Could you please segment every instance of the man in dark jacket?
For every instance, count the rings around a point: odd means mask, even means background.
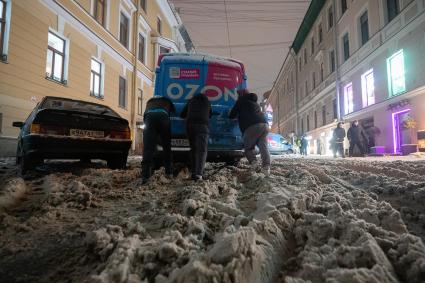
[[[343,144],[346,134],[345,130],[342,126],[342,122],[339,122],[334,130],[333,135],[333,153],[335,158],[336,158],[338,153],[340,154],[340,156],[344,158],[345,157]]]
[[[170,121],[169,114],[175,111],[174,105],[169,98],[156,96],[147,101],[146,108],[144,114],[144,119],[145,127],[143,137],[143,141],[144,145],[143,150],[142,173],[142,184],[146,183],[152,174],[152,168],[154,155],[158,140],[159,139],[162,145],[165,171],[168,176],[172,176],[171,136]]]
[[[255,149],[256,144],[260,151],[263,171],[267,176],[270,172],[270,155],[267,144],[268,126],[264,113],[261,112],[261,108],[257,103],[257,95],[246,90],[239,93],[238,99],[230,112],[229,116],[231,119],[238,118],[239,126],[242,133],[243,134],[244,148],[245,155],[252,167],[256,168],[257,164]]]
[[[300,147],[300,151],[301,155],[303,155],[307,156],[308,141],[304,133],[301,138],[301,143],[300,141],[301,146]]]
[[[347,133],[347,137],[350,143],[349,150],[349,157],[353,156],[353,151],[356,144],[359,149],[362,156],[364,156],[364,151],[363,142],[367,142],[367,138],[365,133],[363,129],[359,124],[357,120],[355,120],[352,124]]]
[[[209,120],[212,114],[211,105],[206,95],[204,94],[197,94],[189,100],[183,109],[181,115],[182,118],[186,118],[186,129],[190,147],[190,160],[191,164],[192,180],[199,181],[203,179],[203,175],[207,154],[209,131],[209,125],[208,127]]]

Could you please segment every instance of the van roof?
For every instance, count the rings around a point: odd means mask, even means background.
[[[159,58],[158,64],[164,60],[170,62],[176,62],[174,61],[192,63],[203,61],[205,61],[211,64],[223,65],[234,68],[240,69],[245,72],[243,63],[237,60],[230,58],[213,55],[209,54],[197,53],[168,53]]]

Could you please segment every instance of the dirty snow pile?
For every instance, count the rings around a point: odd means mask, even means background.
[[[12,282],[74,281],[83,282],[284,282],[292,283],[311,282],[425,282],[425,224],[424,220],[425,162],[378,163],[357,161],[311,160],[285,158],[274,160],[270,176],[250,171],[244,162],[237,167],[207,163],[206,181],[196,183],[187,179],[189,175],[187,169],[182,166],[176,168],[177,177],[171,180],[164,177],[163,171],[157,171],[147,186],[140,185],[140,169],[137,165],[121,171],[98,168],[60,172],[52,171],[23,180],[26,196],[17,198],[14,205],[8,204],[0,216],[0,245],[5,247],[0,253],[0,278],[13,278]],[[29,259],[42,258],[28,272]]]

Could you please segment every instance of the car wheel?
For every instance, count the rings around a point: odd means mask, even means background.
[[[294,153],[292,149],[288,149],[290,150],[287,150],[287,154],[293,154]]]
[[[108,167],[112,169],[125,169],[126,167],[127,160],[127,156],[126,154],[124,155],[118,156],[108,159],[107,162]]]
[[[22,146],[21,143],[18,147],[16,159],[16,163],[18,167],[18,173],[19,175],[23,175],[27,173],[30,170],[34,169],[37,164],[37,160],[35,160],[31,158],[28,156],[26,156]]]

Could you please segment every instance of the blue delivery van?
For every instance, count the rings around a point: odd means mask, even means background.
[[[156,69],[155,88],[154,92],[155,96],[164,96],[169,98],[174,104],[177,112],[171,115],[172,149],[174,157],[183,156],[187,157],[189,146],[185,131],[185,120],[180,118],[180,114],[187,101],[197,93],[205,93],[211,102],[213,115],[209,123],[210,133],[208,145],[208,160],[229,161],[239,160],[243,155],[243,143],[237,120],[228,119],[228,113],[237,100],[239,90],[246,88],[246,78],[244,66],[241,62],[231,59],[202,54],[170,53],[161,55],[158,60],[158,68]]]

